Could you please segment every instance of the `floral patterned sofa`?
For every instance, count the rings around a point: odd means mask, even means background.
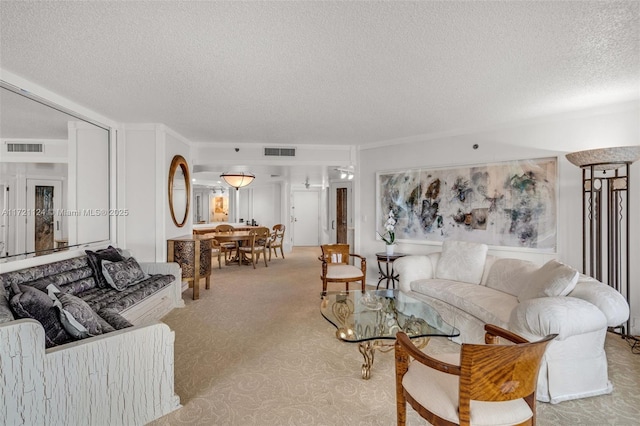
[[[3,378],[0,383],[0,424],[145,424],[179,407],[179,397],[174,393],[173,360],[174,334],[167,325],[156,321],[175,307],[184,306],[181,296],[181,269],[176,263],[139,263],[125,251],[109,247],[76,257],[0,274],[0,368]]]

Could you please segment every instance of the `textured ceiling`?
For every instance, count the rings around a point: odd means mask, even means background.
[[[248,142],[290,144],[362,144],[485,127],[640,97],[640,3],[633,1],[620,2],[394,2],[26,2],[0,1],[0,67],[120,122],[162,122],[194,142]]]

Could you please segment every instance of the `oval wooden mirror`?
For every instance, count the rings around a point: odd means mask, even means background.
[[[182,156],[176,155],[172,160],[170,167],[168,178],[168,192],[170,211],[173,222],[178,227],[183,227],[187,221],[190,205],[190,191],[191,193],[190,183],[191,179],[187,162]]]

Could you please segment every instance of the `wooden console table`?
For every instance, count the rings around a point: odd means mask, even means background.
[[[187,235],[167,240],[167,262],[177,262],[182,267],[182,279],[187,281],[193,289],[193,300],[199,299],[199,284],[202,277],[206,278],[206,289],[210,289],[210,280],[212,265],[211,251],[213,238],[205,235]]]

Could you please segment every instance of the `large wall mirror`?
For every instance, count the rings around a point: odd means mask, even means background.
[[[188,217],[190,205],[191,181],[188,165],[184,157],[177,155],[172,159],[169,171],[168,180],[168,195],[170,211],[173,222],[178,227],[182,227],[186,224]]]
[[[110,132],[109,128],[30,94],[0,80],[0,262],[4,262],[51,254],[62,250],[110,240],[110,205],[109,144]]]

